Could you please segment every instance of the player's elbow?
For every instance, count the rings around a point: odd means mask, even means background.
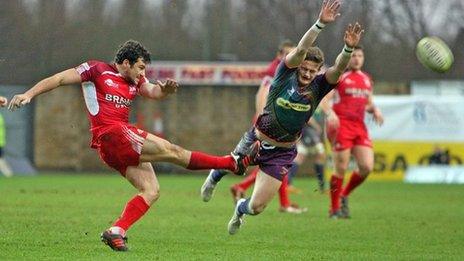
[[[45,79],[49,84],[49,85],[58,87],[59,86],[64,85],[64,77],[59,73],[56,74]]]
[[[299,44],[296,48],[295,53],[295,55],[299,57],[303,57],[303,58],[305,57],[308,50],[303,46]]]
[[[327,82],[330,84],[337,84],[339,81],[340,76],[342,75],[343,71],[341,71],[336,68],[332,68],[332,69],[327,71],[326,76]]]

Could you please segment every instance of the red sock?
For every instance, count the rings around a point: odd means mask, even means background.
[[[366,177],[359,175],[359,173],[357,172],[353,172],[350,179],[348,183],[343,190],[341,194],[341,196],[345,197],[349,195],[354,189],[362,183],[363,183],[366,178]]]
[[[235,161],[232,156],[225,156],[221,157],[209,155],[201,152],[193,151],[191,154],[189,165],[188,164],[187,169],[193,170],[212,169],[225,169],[233,171],[235,170]]]
[[[331,213],[332,213],[339,210],[340,208],[340,196],[342,188],[343,180],[343,178],[340,178],[334,175],[332,175],[330,182],[331,205]]]
[[[255,167],[252,171],[243,181],[238,184],[234,185],[245,191],[252,185],[255,183],[256,176],[259,171],[259,167]]]
[[[289,199],[287,190],[288,186],[288,175],[285,175],[282,181],[282,183],[279,189],[279,193],[280,205],[281,207],[286,208],[290,206],[290,201]]]
[[[123,212],[119,218],[113,225],[114,226],[119,227],[127,231],[133,223],[134,223],[144,215],[150,207],[146,202],[142,196],[138,195],[133,198],[127,203]]]

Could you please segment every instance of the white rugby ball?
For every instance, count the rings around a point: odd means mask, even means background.
[[[419,61],[426,67],[436,72],[443,73],[449,70],[454,62],[454,58],[453,54],[450,49],[444,41],[437,37],[425,37],[418,42],[416,48],[416,55]]]

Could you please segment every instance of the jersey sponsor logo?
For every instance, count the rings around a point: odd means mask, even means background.
[[[356,88],[346,88],[345,90],[345,94],[350,95],[353,97],[358,98],[367,98],[370,94],[370,90],[366,89]]]
[[[105,84],[109,86],[114,88],[118,88],[120,86],[116,83],[112,81],[114,80],[108,79],[107,79],[103,82],[105,82]]]
[[[293,88],[288,90],[287,91],[287,92],[291,97],[295,91],[295,89]]]
[[[118,108],[127,108],[131,106],[131,100],[127,99],[123,97],[117,96],[119,95],[106,94],[105,96],[105,100],[115,103],[115,107]]]
[[[276,102],[277,102],[277,105],[286,109],[291,109],[297,111],[301,111],[301,112],[305,111],[309,111],[311,108],[312,107],[308,104],[293,103],[289,101],[282,98],[278,98]]]

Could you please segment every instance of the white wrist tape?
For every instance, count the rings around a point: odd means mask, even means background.
[[[314,30],[319,33],[320,31],[321,33],[322,29],[327,25],[323,23],[318,19],[315,24],[310,28],[313,30]]]
[[[349,55],[350,57],[354,49],[353,47],[350,47],[345,44],[345,45],[342,52],[344,55]]]

